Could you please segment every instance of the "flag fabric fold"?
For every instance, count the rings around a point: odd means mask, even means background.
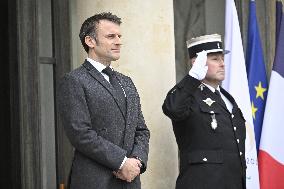
[[[249,10],[248,33],[247,41],[246,64],[247,71],[250,96],[251,102],[251,106],[253,119],[256,147],[258,153],[261,132],[266,101],[268,86],[266,71],[264,60],[262,47],[260,37],[256,13],[256,1],[250,1]]]
[[[225,49],[230,51],[230,53],[225,55],[225,79],[222,84],[222,85],[235,99],[238,105],[242,111],[245,119],[246,119],[246,128],[247,132],[246,137],[246,160],[247,168],[246,175],[247,173],[246,183],[247,189],[259,189],[259,180],[257,159],[255,141],[253,124],[251,107],[250,102],[249,88],[248,84],[245,61],[242,42],[237,12],[234,0],[226,0],[225,37]]]
[[[282,146],[284,142],[284,116],[282,115],[284,110],[284,103],[283,96],[282,92],[284,91],[284,28],[284,18],[282,10],[280,10],[282,15],[279,30],[276,52],[272,71],[270,80],[269,89],[267,97],[267,102],[264,116],[259,152],[259,163],[260,183],[261,189],[284,189],[284,149]]]

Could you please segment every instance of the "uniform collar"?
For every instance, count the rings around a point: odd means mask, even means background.
[[[218,90],[220,93],[220,89],[219,84],[216,89],[213,87],[203,82],[202,82],[205,86],[209,88],[211,92],[212,91],[214,94],[215,90]]]

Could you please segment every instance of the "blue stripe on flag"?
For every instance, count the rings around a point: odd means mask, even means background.
[[[266,100],[267,95],[268,85],[265,66],[264,61],[262,47],[259,32],[256,14],[256,8],[255,1],[250,1],[250,5],[249,10],[250,10],[248,27],[248,39],[246,57],[246,62],[248,78],[249,88],[251,101],[251,105],[253,117],[255,136],[256,144],[256,148],[258,152],[260,139],[264,113]]]
[[[279,34],[277,44],[276,53],[274,62],[273,66],[273,70],[277,72],[283,77],[284,77],[284,64],[282,63],[284,59],[284,27],[284,23],[282,23],[280,27],[279,28]],[[281,8],[281,13],[282,17],[281,22],[283,22],[284,22],[284,16]]]

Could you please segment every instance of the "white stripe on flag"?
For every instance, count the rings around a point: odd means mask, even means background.
[[[272,70],[268,95],[263,125],[263,129],[261,137],[260,148],[261,149],[267,152],[275,159],[284,165],[284,150],[283,146],[284,124],[284,116],[283,116],[284,104],[283,94],[284,88],[284,78],[279,74],[276,71]]]
[[[248,85],[244,54],[239,24],[236,8],[233,0],[226,0],[226,12],[225,35],[225,49],[231,51],[231,53],[225,55],[225,67],[226,75],[225,79],[222,84],[222,85],[235,99],[238,105],[242,111],[245,118],[247,122],[246,127],[247,131],[246,140],[246,150],[247,172],[246,170],[247,178],[247,189],[259,189],[259,176],[258,171],[256,150],[255,141],[254,131],[250,101],[249,89]]]

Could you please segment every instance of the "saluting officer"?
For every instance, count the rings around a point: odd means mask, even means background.
[[[191,60],[192,67],[188,74],[176,85],[169,91],[162,107],[164,112],[172,121],[173,128],[180,154],[180,173],[176,182],[176,189],[246,189],[245,138],[246,134],[245,127],[245,120],[240,109],[231,95],[220,86],[225,76],[224,51],[222,47],[221,35],[216,34],[197,37],[187,41],[188,52]]]

